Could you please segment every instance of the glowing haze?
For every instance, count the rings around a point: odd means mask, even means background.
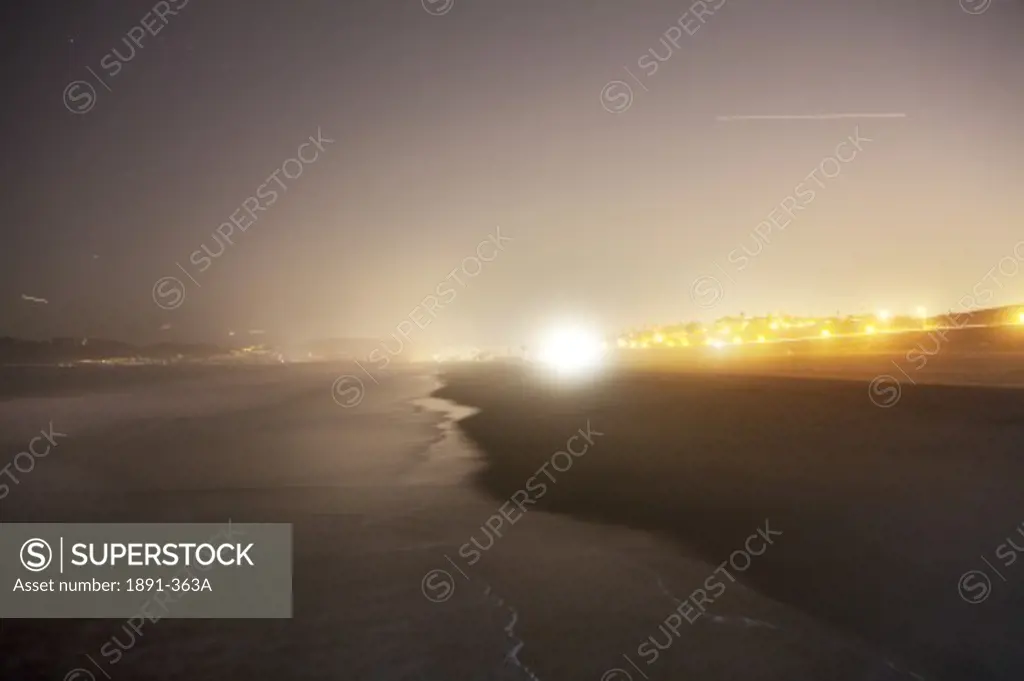
[[[268,337],[387,336],[404,320],[417,320],[417,343],[520,344],[549,319],[582,315],[607,329],[782,310],[795,314],[952,308],[1022,240],[1024,4],[1014,1],[685,0],[632,3],[610,0],[273,2],[246,0],[55,4],[44,0],[2,10],[13,37],[5,46],[5,211],[0,266],[0,336],[95,335],[135,340],[226,340],[230,329],[266,329]],[[1024,278],[1005,263],[990,304],[1024,302]],[[174,281],[181,281],[183,300],[172,308]],[[486,245],[500,227],[502,249]]]

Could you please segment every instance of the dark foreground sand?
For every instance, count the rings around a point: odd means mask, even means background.
[[[620,371],[586,383],[554,383],[515,366],[479,365],[452,369],[437,396],[482,409],[459,424],[489,457],[480,483],[497,498],[511,497],[587,421],[602,435],[597,446],[550,485],[536,507],[666,533],[687,551],[718,565],[766,518],[783,536],[743,574],[744,582],[767,594],[915,662],[931,679],[1024,679],[1024,562],[1007,545],[1008,537],[1024,548],[1024,537],[1016,532],[1024,513],[1024,393],[1010,389],[947,386],[905,385],[900,403],[884,410],[869,401],[866,382],[696,373]],[[982,571],[992,586],[988,593],[978,574],[966,583],[964,598],[957,584],[971,570]]]

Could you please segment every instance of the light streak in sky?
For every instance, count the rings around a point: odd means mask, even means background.
[[[859,118],[907,118],[907,113],[828,113],[826,114],[788,114],[766,115],[720,115],[715,118],[719,121],[762,120],[829,120]]]

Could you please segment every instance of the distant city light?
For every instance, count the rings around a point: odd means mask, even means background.
[[[844,315],[839,312],[829,317],[774,316],[748,317],[744,314],[722,317],[705,325],[681,322],[670,325],[647,326],[642,330],[633,330],[622,336],[630,347],[662,347],[684,352],[681,348],[689,346],[703,346],[716,348],[760,344],[775,344],[818,339],[840,339],[840,348],[854,347],[853,337],[880,334],[913,334],[935,328],[949,328],[952,323],[946,315],[929,317],[925,306],[915,306],[912,312],[901,312],[896,315],[885,309],[865,314]],[[1024,327],[1024,304],[1006,308],[999,319],[999,324],[1013,324]],[[742,356],[744,351],[737,350],[735,354]]]

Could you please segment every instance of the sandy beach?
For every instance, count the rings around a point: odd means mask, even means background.
[[[784,535],[742,575],[742,581],[771,597],[920,664],[926,679],[1018,679],[1024,667],[1019,641],[1024,628],[1019,616],[1024,590],[1024,577],[1007,537],[1024,546],[1017,529],[1024,511],[1021,392],[1009,389],[919,384],[903,386],[902,400],[892,408],[878,408],[868,397],[866,380],[875,361],[863,365],[856,381],[754,375],[756,371],[727,374],[706,368],[668,371],[622,370],[588,380],[558,383],[516,366],[452,369],[438,395],[481,410],[459,424],[488,457],[478,481],[497,498],[510,498],[563,443],[566,432],[587,421],[602,434],[600,450],[581,459],[536,501],[536,507],[577,517],[650,530],[672,539],[683,552],[716,565],[727,559],[748,532],[768,518]]]

